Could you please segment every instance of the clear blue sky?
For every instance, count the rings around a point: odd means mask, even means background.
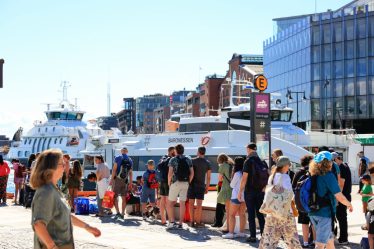
[[[58,103],[61,98],[59,90],[60,82],[66,80],[72,85],[68,93],[70,99],[78,98],[78,105],[87,112],[86,118],[106,115],[106,97],[107,81],[111,83],[112,102],[110,111],[115,112],[121,110],[122,97],[137,97],[146,94],[159,93],[170,94],[173,90],[194,89],[205,76],[213,73],[224,74],[228,68],[227,63],[233,53],[241,53],[262,54],[262,41],[273,35],[273,18],[311,13],[315,12],[315,0],[309,0],[234,0],[190,0],[186,1],[168,0],[125,1],[121,0],[67,0],[63,1],[43,0],[1,0],[0,5],[0,58],[5,58],[4,71],[4,88],[0,90],[1,107],[0,116],[0,134],[12,135],[19,126],[30,129],[34,120],[43,120],[46,107],[43,103]],[[317,0],[317,12],[338,8],[349,2],[349,0]],[[202,68],[199,79],[199,66]]]

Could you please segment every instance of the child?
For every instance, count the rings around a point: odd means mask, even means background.
[[[127,202],[127,204],[131,204],[133,205],[132,209],[133,211],[129,214],[132,215],[139,215],[140,217],[140,198],[142,191],[142,176],[137,176],[136,179],[136,184],[133,184],[132,192],[129,195]]]
[[[366,174],[361,177],[361,181],[363,185],[362,190],[361,188],[360,195],[362,196],[363,212],[365,214],[365,218],[368,210],[368,202],[370,198],[373,194],[371,183],[371,176]],[[368,228],[366,224],[362,226],[363,231],[364,230],[367,230]]]
[[[69,176],[66,184],[69,191],[70,200],[69,201],[71,208],[71,212],[74,212],[74,199],[78,196],[78,192],[80,188],[80,186],[82,175],[82,171],[80,162],[77,160],[76,159],[73,163],[73,168],[71,168],[69,172]]]
[[[154,161],[152,160],[148,160],[147,165],[147,169],[143,175],[143,185],[141,197],[140,199],[142,208],[143,216],[143,220],[146,220],[147,218],[146,214],[147,210],[147,202],[149,201],[152,206],[157,206],[155,205],[156,197],[156,191],[158,187],[158,184],[156,180],[156,173],[154,169],[155,168]]]

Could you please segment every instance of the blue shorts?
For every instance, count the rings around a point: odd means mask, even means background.
[[[315,228],[316,232],[316,242],[322,243],[323,244],[327,244],[327,243],[329,240],[334,238],[333,231],[332,233],[331,221],[332,223],[331,217],[311,216],[310,215],[310,220]]]
[[[231,199],[231,203],[238,205],[239,205],[243,202],[240,202],[237,198],[235,199]]]
[[[142,191],[141,197],[140,200],[141,203],[147,203],[149,201],[151,203],[155,203],[155,189],[151,189],[143,186]]]

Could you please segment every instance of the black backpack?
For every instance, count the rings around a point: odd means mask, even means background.
[[[162,181],[167,181],[168,179],[168,175],[169,167],[168,165],[171,158],[172,157],[167,156],[163,158],[162,158],[160,162],[157,166],[157,172],[158,178]]]
[[[256,191],[263,191],[263,190],[266,186],[268,182],[269,174],[269,170],[268,166],[266,162],[261,160],[259,157],[251,157],[247,159],[251,164],[252,162],[252,171],[251,182],[252,188]]]
[[[131,163],[129,158],[122,158],[122,160],[120,166],[120,173],[119,171],[118,177],[122,179],[126,179],[127,181],[128,173],[128,172],[131,168]]]
[[[190,166],[187,161],[187,159],[186,157],[182,157],[182,158],[177,157],[178,163],[177,167],[176,168],[175,174],[178,181],[183,182],[187,182],[189,181],[190,171]]]

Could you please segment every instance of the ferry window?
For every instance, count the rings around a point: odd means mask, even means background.
[[[138,171],[139,165],[138,167],[139,163],[139,157],[135,156],[130,156],[131,160],[132,158],[133,164],[133,171]]]
[[[38,128],[38,132],[40,133],[40,128]]]
[[[76,115],[77,117],[76,113],[69,112],[68,114],[67,112],[67,119],[70,120],[76,120]]]
[[[53,132],[55,132],[56,127],[53,127]]]
[[[82,121],[83,115],[82,113],[78,113],[76,117],[76,119],[80,121],[81,119]]]
[[[20,159],[21,155],[21,151],[18,151],[18,156]]]
[[[31,144],[32,139],[29,139],[29,144]]]
[[[56,119],[60,119],[60,114],[62,113],[58,112],[52,112],[54,113],[50,113],[51,118]]]
[[[181,124],[179,128],[179,131],[182,132],[187,132],[206,131],[223,130],[227,130],[228,128],[227,124],[225,123],[195,123],[191,124]]]
[[[274,121],[279,121],[280,117],[278,116],[280,116],[280,112],[278,111],[271,111],[271,120]]]
[[[280,121],[282,121],[289,122],[291,119],[291,112],[287,111],[288,112],[281,112],[281,116]]]
[[[47,126],[45,129],[45,132],[49,131],[48,130]]]
[[[59,139],[55,138],[54,144],[57,144],[57,140]]]
[[[61,113],[60,116],[61,121],[62,120],[66,120],[67,118],[67,113]]]
[[[58,143],[62,144],[63,138],[60,138],[60,142]]]
[[[50,147],[51,142],[52,138],[49,138],[48,144],[46,149],[49,149]]]
[[[25,145],[27,143],[27,139],[25,139],[24,142]]]

